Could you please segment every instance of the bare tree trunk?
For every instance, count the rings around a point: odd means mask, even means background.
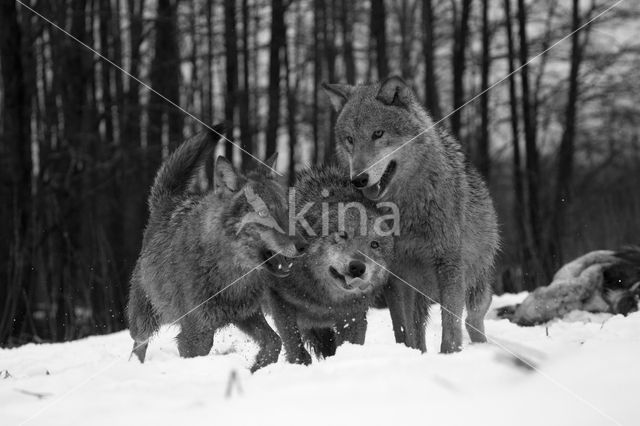
[[[461,111],[455,111],[463,105],[465,92],[464,89],[464,77],[466,66],[466,50],[469,27],[469,19],[472,0],[462,0],[462,9],[459,17],[455,15],[454,24],[454,39],[452,60],[453,78],[453,108],[454,112],[451,114],[450,121],[452,134],[461,142]],[[467,144],[462,145],[468,148]]]
[[[91,227],[92,233],[92,257],[96,263],[89,271],[93,276],[91,282],[103,283],[103,285],[92,285],[91,290],[94,327],[104,333],[123,328],[122,315],[126,301],[126,289],[129,283],[120,276],[120,264],[114,253],[119,253],[121,243],[118,223],[120,210],[112,200],[117,199],[122,182],[117,172],[121,164],[113,161],[113,153],[120,149],[119,142],[116,138],[115,129],[119,121],[120,114],[119,101],[114,102],[112,95],[113,88],[120,89],[115,83],[120,79],[115,74],[115,68],[104,62],[96,62],[94,66],[99,65],[101,72],[99,81],[102,95],[99,103],[97,96],[94,96],[94,111],[100,114],[95,121],[105,121],[105,139],[91,145],[97,167],[94,167],[93,187],[104,185],[106,190],[96,192],[96,200],[92,205],[101,206],[94,211],[96,225]],[[99,7],[94,15],[98,16],[100,45],[101,53],[119,62],[120,58],[115,57],[115,38],[119,38],[119,33],[114,31],[114,21],[111,0],[99,0]],[[121,92],[115,96],[123,96]]]
[[[439,95],[437,89],[437,80],[435,64],[435,56],[434,29],[435,21],[433,13],[433,9],[432,0],[423,0],[422,5],[423,35],[423,50],[425,65],[425,79],[424,83],[425,89],[425,105],[434,120],[437,121],[442,117],[439,101]]]
[[[312,123],[313,142],[314,146],[313,159],[313,164],[319,164],[320,160],[320,116],[319,99],[320,83],[322,79],[322,62],[323,58],[321,54],[321,42],[320,33],[322,28],[323,0],[313,0],[314,27],[313,36],[313,55],[314,59],[313,90]]]
[[[180,99],[179,95],[181,75],[180,66],[180,55],[178,45],[177,22],[177,0],[158,0],[157,7],[157,15],[155,23],[155,34],[154,55],[151,63],[150,74],[150,86],[173,102],[179,105]],[[150,96],[149,109],[149,126],[146,158],[148,158],[147,170],[150,184],[162,159],[162,153],[163,127],[166,122],[168,133],[168,150],[170,151],[181,142],[182,134],[183,112],[169,104],[153,92]]]
[[[384,0],[371,0],[371,22],[370,29],[372,37],[371,38],[375,45],[377,70],[378,74],[378,81],[388,77],[389,71],[386,50],[386,27],[385,20],[386,16]]]
[[[236,24],[236,5],[235,0],[225,0],[224,4],[225,16],[225,39],[226,61],[226,86],[225,109],[225,121],[227,126],[226,137],[233,142],[234,139],[234,128],[235,122],[234,117],[238,84],[238,65],[236,35],[237,31]],[[225,141],[225,155],[231,162],[233,159],[233,146],[229,141]]]
[[[206,105],[205,122],[210,123],[214,121],[215,114],[214,99],[213,70],[214,43],[213,24],[213,1],[206,1],[206,20],[207,30],[206,28],[207,40],[206,73],[205,72],[206,83],[205,87],[206,93]],[[214,159],[212,155],[211,157],[205,160],[205,171],[207,182],[209,187],[212,187],[213,183],[213,175]]]
[[[353,9],[354,5],[351,1],[341,1],[341,22],[343,37],[343,54],[345,66],[346,80],[348,84],[355,84],[356,78],[355,62],[353,48],[353,30],[352,32],[354,15]]]
[[[29,269],[30,244],[28,231],[29,213],[31,209],[31,147],[29,95],[25,83],[25,72],[21,56],[22,33],[18,20],[15,1],[2,1],[0,5],[0,59],[3,86],[2,107],[3,116],[1,134],[0,157],[7,166],[0,168],[0,192],[3,201],[0,210],[0,237],[3,242],[0,246],[0,278],[5,282],[0,287],[0,345],[7,343],[10,337],[18,337],[24,323],[31,315],[28,305],[31,283]]]
[[[326,56],[327,74],[328,81],[335,81],[335,66],[336,54],[334,46],[335,44],[335,20],[332,12],[336,9],[335,0],[323,0],[324,7],[323,12],[323,39],[324,51]],[[329,126],[329,137],[324,139],[324,151],[323,162],[327,163],[331,160],[335,144],[335,134],[334,125],[336,118],[336,113],[334,109],[330,107],[329,114],[330,119]]]
[[[409,78],[413,75],[411,56],[412,58],[412,47],[414,38],[414,28],[416,9],[419,1],[409,0],[400,0],[402,1],[396,2],[398,21],[400,32],[400,49],[401,55],[399,59],[400,63],[401,76],[404,78]]]
[[[121,244],[119,248],[121,262],[119,266],[121,282],[128,282],[141,245],[141,240],[146,218],[146,198],[140,194],[146,195],[151,180],[144,166],[149,160],[142,155],[140,122],[142,115],[139,92],[140,86],[130,78],[128,88],[123,97],[121,128],[121,151],[122,155],[121,170],[121,182],[118,200],[122,213],[115,225],[119,231]],[[127,13],[130,24],[130,38],[129,42],[130,62],[129,72],[134,76],[139,77],[140,59],[140,49],[143,39],[143,22],[144,0],[127,0]],[[116,79],[121,78],[122,74],[117,72]],[[140,170],[142,164],[142,173],[134,173]],[[121,81],[119,85],[121,91],[123,85]]]
[[[507,37],[509,84],[510,112],[510,119],[512,136],[513,158],[513,168],[514,200],[513,209],[519,249],[519,259],[521,263],[524,285],[524,289],[531,290],[536,286],[536,275],[533,263],[530,238],[527,229],[527,217],[521,159],[521,153],[519,137],[518,102],[516,90],[515,64],[514,63],[515,53],[511,11],[511,0],[504,0],[505,22]],[[521,288],[511,289],[518,292]]]
[[[280,100],[281,54],[286,38],[286,30],[284,22],[284,15],[285,9],[282,0],[272,0],[271,27],[270,55],[269,70],[269,115],[267,124],[266,141],[266,156],[268,157],[277,151],[277,139],[280,120]]]
[[[290,47],[285,45],[285,66],[287,86],[287,97],[288,123],[287,127],[289,143],[288,174],[289,185],[293,186],[295,182],[295,149],[297,138],[296,134],[297,112],[298,107],[297,100],[297,95],[299,80],[297,73],[290,71],[296,67],[297,49],[295,41],[293,44],[294,55],[289,55]],[[300,11],[298,11],[296,30],[296,35],[301,28],[300,21]]]
[[[190,66],[190,71],[189,86],[187,90],[186,108],[195,112],[197,103],[198,95],[202,93],[201,87],[203,86],[200,82],[200,77],[199,54],[198,49],[201,43],[197,24],[197,17],[199,13],[197,0],[191,0],[190,3],[189,29],[188,31],[191,42],[191,49],[189,57]],[[193,120],[188,122],[189,134],[197,133],[199,123]],[[203,108],[204,100],[200,104],[200,115],[203,120]]]
[[[250,92],[249,46],[249,12],[248,0],[242,0],[242,48],[243,86],[240,95],[240,131],[241,143],[244,149],[249,153],[254,154],[253,137],[250,116]],[[252,157],[243,151],[242,160],[242,168],[246,171],[251,163]]]
[[[550,268],[554,271],[563,264],[562,239],[564,232],[565,215],[571,201],[570,191],[573,168],[574,146],[579,85],[578,77],[582,54],[579,34],[575,34],[572,39],[571,60],[571,65],[569,79],[569,89],[564,121],[565,125],[559,149],[559,157],[557,169],[557,178],[554,205],[554,210],[551,222],[551,229],[549,241],[549,255]],[[579,0],[573,0],[572,21],[572,31],[577,31],[580,25],[579,8]]]
[[[544,270],[540,253],[541,245],[541,230],[539,212],[539,192],[538,188],[539,182],[539,154],[537,149],[535,132],[536,118],[532,116],[531,105],[531,98],[529,84],[529,70],[526,64],[528,60],[528,43],[526,31],[526,25],[527,21],[524,0],[518,0],[518,12],[520,47],[519,57],[522,68],[520,72],[522,91],[522,113],[524,126],[526,159],[526,169],[529,218],[534,256],[538,269],[544,273],[547,281],[551,279],[551,272]]]
[[[112,116],[112,110],[111,81],[113,73],[113,68],[105,63],[101,63],[101,73],[102,101],[104,110],[105,134],[107,143],[113,143],[114,139],[114,128]],[[110,58],[114,58],[110,49],[111,44],[112,24],[111,4],[110,0],[100,0],[100,14],[99,12],[100,23],[99,28],[101,53]]]
[[[477,156],[478,169],[487,181],[489,181],[490,175],[489,132],[489,93],[487,90],[489,86],[490,50],[490,34],[488,15],[490,0],[483,0],[482,7],[482,53],[481,76],[481,91],[484,92],[480,98],[481,120],[481,128]]]

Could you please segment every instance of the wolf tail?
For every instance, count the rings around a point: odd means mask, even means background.
[[[149,198],[149,207],[151,212],[156,211],[169,203],[173,204],[174,200],[186,191],[195,171],[202,163],[207,156],[211,156],[224,129],[224,125],[218,124],[210,130],[202,131],[181,144],[162,165],[157,174]]]

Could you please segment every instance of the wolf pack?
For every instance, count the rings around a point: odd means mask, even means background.
[[[293,187],[284,186],[273,172],[275,156],[243,175],[226,158],[219,156],[215,162],[213,184],[207,191],[192,191],[193,181],[207,159],[213,156],[223,126],[217,126],[182,143],[160,167],[149,195],[149,217],[139,257],[131,278],[128,314],[130,333],[134,341],[132,355],[144,362],[149,341],[163,324],[179,324],[180,331],[176,338],[180,357],[206,356],[212,349],[215,331],[234,324],[260,347],[251,372],[278,361],[282,348],[287,362],[309,365],[313,358],[331,357],[342,343],[365,344],[369,308],[389,308],[395,341],[426,352],[425,333],[430,305],[441,304],[442,326],[441,352],[449,353],[462,350],[463,322],[472,343],[485,342],[484,318],[490,304],[493,261],[500,244],[496,215],[486,184],[468,161],[459,143],[438,123],[434,123],[408,84],[396,76],[380,82],[360,85],[324,84],[324,89],[337,113],[335,164],[318,165],[298,172]],[[273,329],[265,315],[272,317]]]

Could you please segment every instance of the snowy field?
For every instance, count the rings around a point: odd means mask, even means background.
[[[521,328],[490,313],[486,325],[491,344],[470,345],[467,340],[463,352],[452,355],[437,354],[440,338],[439,310],[434,310],[428,332],[428,353],[424,355],[394,343],[388,311],[371,311],[370,317],[366,346],[341,346],[336,356],[307,367],[278,362],[252,375],[247,371],[257,347],[232,326],[217,333],[211,355],[195,359],[179,359],[173,338],[176,329],[165,329],[151,343],[145,365],[127,359],[132,343],[127,332],[59,344],[28,345],[15,349],[0,350],[0,424],[69,425],[81,424],[102,425],[125,424],[181,425],[192,424],[274,425],[409,424],[450,425],[486,424],[491,425],[576,425],[639,424],[638,390],[640,382],[640,312],[627,317],[575,312],[546,326]],[[494,298],[493,308],[523,300],[524,294]],[[536,370],[525,367],[531,363]]]

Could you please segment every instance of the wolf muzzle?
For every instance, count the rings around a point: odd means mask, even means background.
[[[378,180],[374,182],[366,170],[359,173],[351,180],[352,185],[362,192],[364,196],[371,200],[378,200],[385,194],[396,170],[396,163],[393,159],[389,163]]]

